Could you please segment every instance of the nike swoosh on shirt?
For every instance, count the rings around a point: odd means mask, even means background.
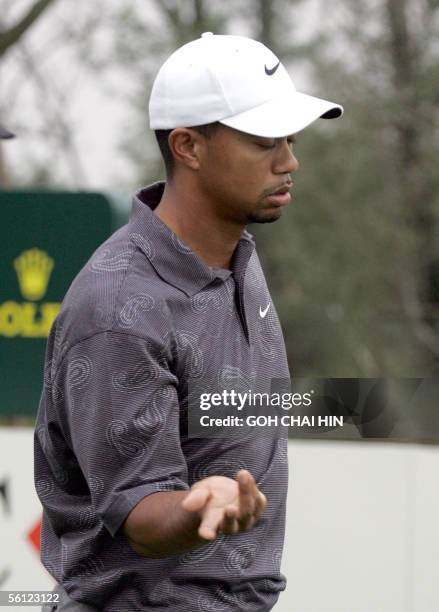
[[[274,74],[279,66],[280,65],[280,61],[272,68],[267,68],[266,64],[265,66],[264,64],[265,72],[266,74],[270,76]]]
[[[261,306],[259,309],[259,314],[261,318],[264,318],[266,315],[268,311],[270,306],[270,301],[264,310],[262,310]]]

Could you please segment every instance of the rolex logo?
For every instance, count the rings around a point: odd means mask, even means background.
[[[14,265],[18,278],[20,290],[25,299],[36,301],[42,298],[46,292],[52,270],[54,266],[54,262],[47,253],[37,248],[33,248],[20,254],[14,261]]]
[[[17,274],[19,287],[24,299],[22,303],[9,299],[0,304],[0,337],[13,338],[17,337],[28,338],[47,338],[53,323],[61,307],[61,303],[57,302],[40,301],[46,294],[51,274],[55,264],[53,259],[45,252],[37,248],[33,248],[23,252],[14,260],[13,264]]]

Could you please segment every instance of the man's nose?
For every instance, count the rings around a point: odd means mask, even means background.
[[[278,174],[296,172],[299,168],[299,163],[291,147],[290,143],[286,142],[279,148],[279,153],[275,160],[275,173]]]

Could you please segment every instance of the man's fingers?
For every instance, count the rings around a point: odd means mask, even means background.
[[[237,472],[236,479],[238,483],[243,484],[247,483],[249,479],[253,478],[251,473],[247,470],[246,469],[242,469]]]
[[[182,507],[189,512],[193,512],[201,510],[205,505],[209,497],[209,489],[201,487],[196,489],[192,489],[182,502]]]
[[[228,506],[230,507],[225,508],[223,522],[222,520],[221,531],[226,535],[233,535],[239,532],[239,525],[237,519],[239,512],[238,508],[232,506]]]
[[[260,519],[265,510],[267,506],[267,499],[265,495],[260,491],[258,489],[258,494],[256,500],[255,517],[257,522]]]
[[[246,528],[245,525],[249,524],[256,507],[256,499],[258,492],[253,476],[246,470],[241,470],[237,475],[237,479],[239,486],[239,504],[240,514],[239,519],[243,524],[243,528]]]
[[[182,507],[189,512],[200,512],[202,519],[197,532],[201,538],[210,541],[216,539],[219,528],[225,535],[232,535],[252,528],[262,515],[267,505],[266,497],[260,492],[252,475],[246,470],[240,470],[236,477],[238,488],[238,500],[225,506],[219,505],[219,498],[213,497],[209,488],[201,486],[193,488],[182,502]]]
[[[238,519],[240,530],[250,529],[261,517],[267,506],[267,500],[264,494],[259,490],[253,477],[247,470],[241,470],[237,475],[237,479],[239,486],[239,502],[240,510]]]
[[[208,540],[212,540],[216,537],[218,528],[224,516],[224,510],[221,508],[212,508],[205,510],[201,523],[198,530],[198,533],[201,538]]]

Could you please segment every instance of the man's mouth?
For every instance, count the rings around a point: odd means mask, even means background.
[[[284,194],[290,191],[294,183],[290,182],[289,183],[281,185],[278,189],[271,193],[270,195]]]
[[[285,184],[281,186],[267,196],[269,202],[277,206],[283,206],[287,204],[291,201],[291,196],[290,191],[293,185],[292,181],[291,183]]]

